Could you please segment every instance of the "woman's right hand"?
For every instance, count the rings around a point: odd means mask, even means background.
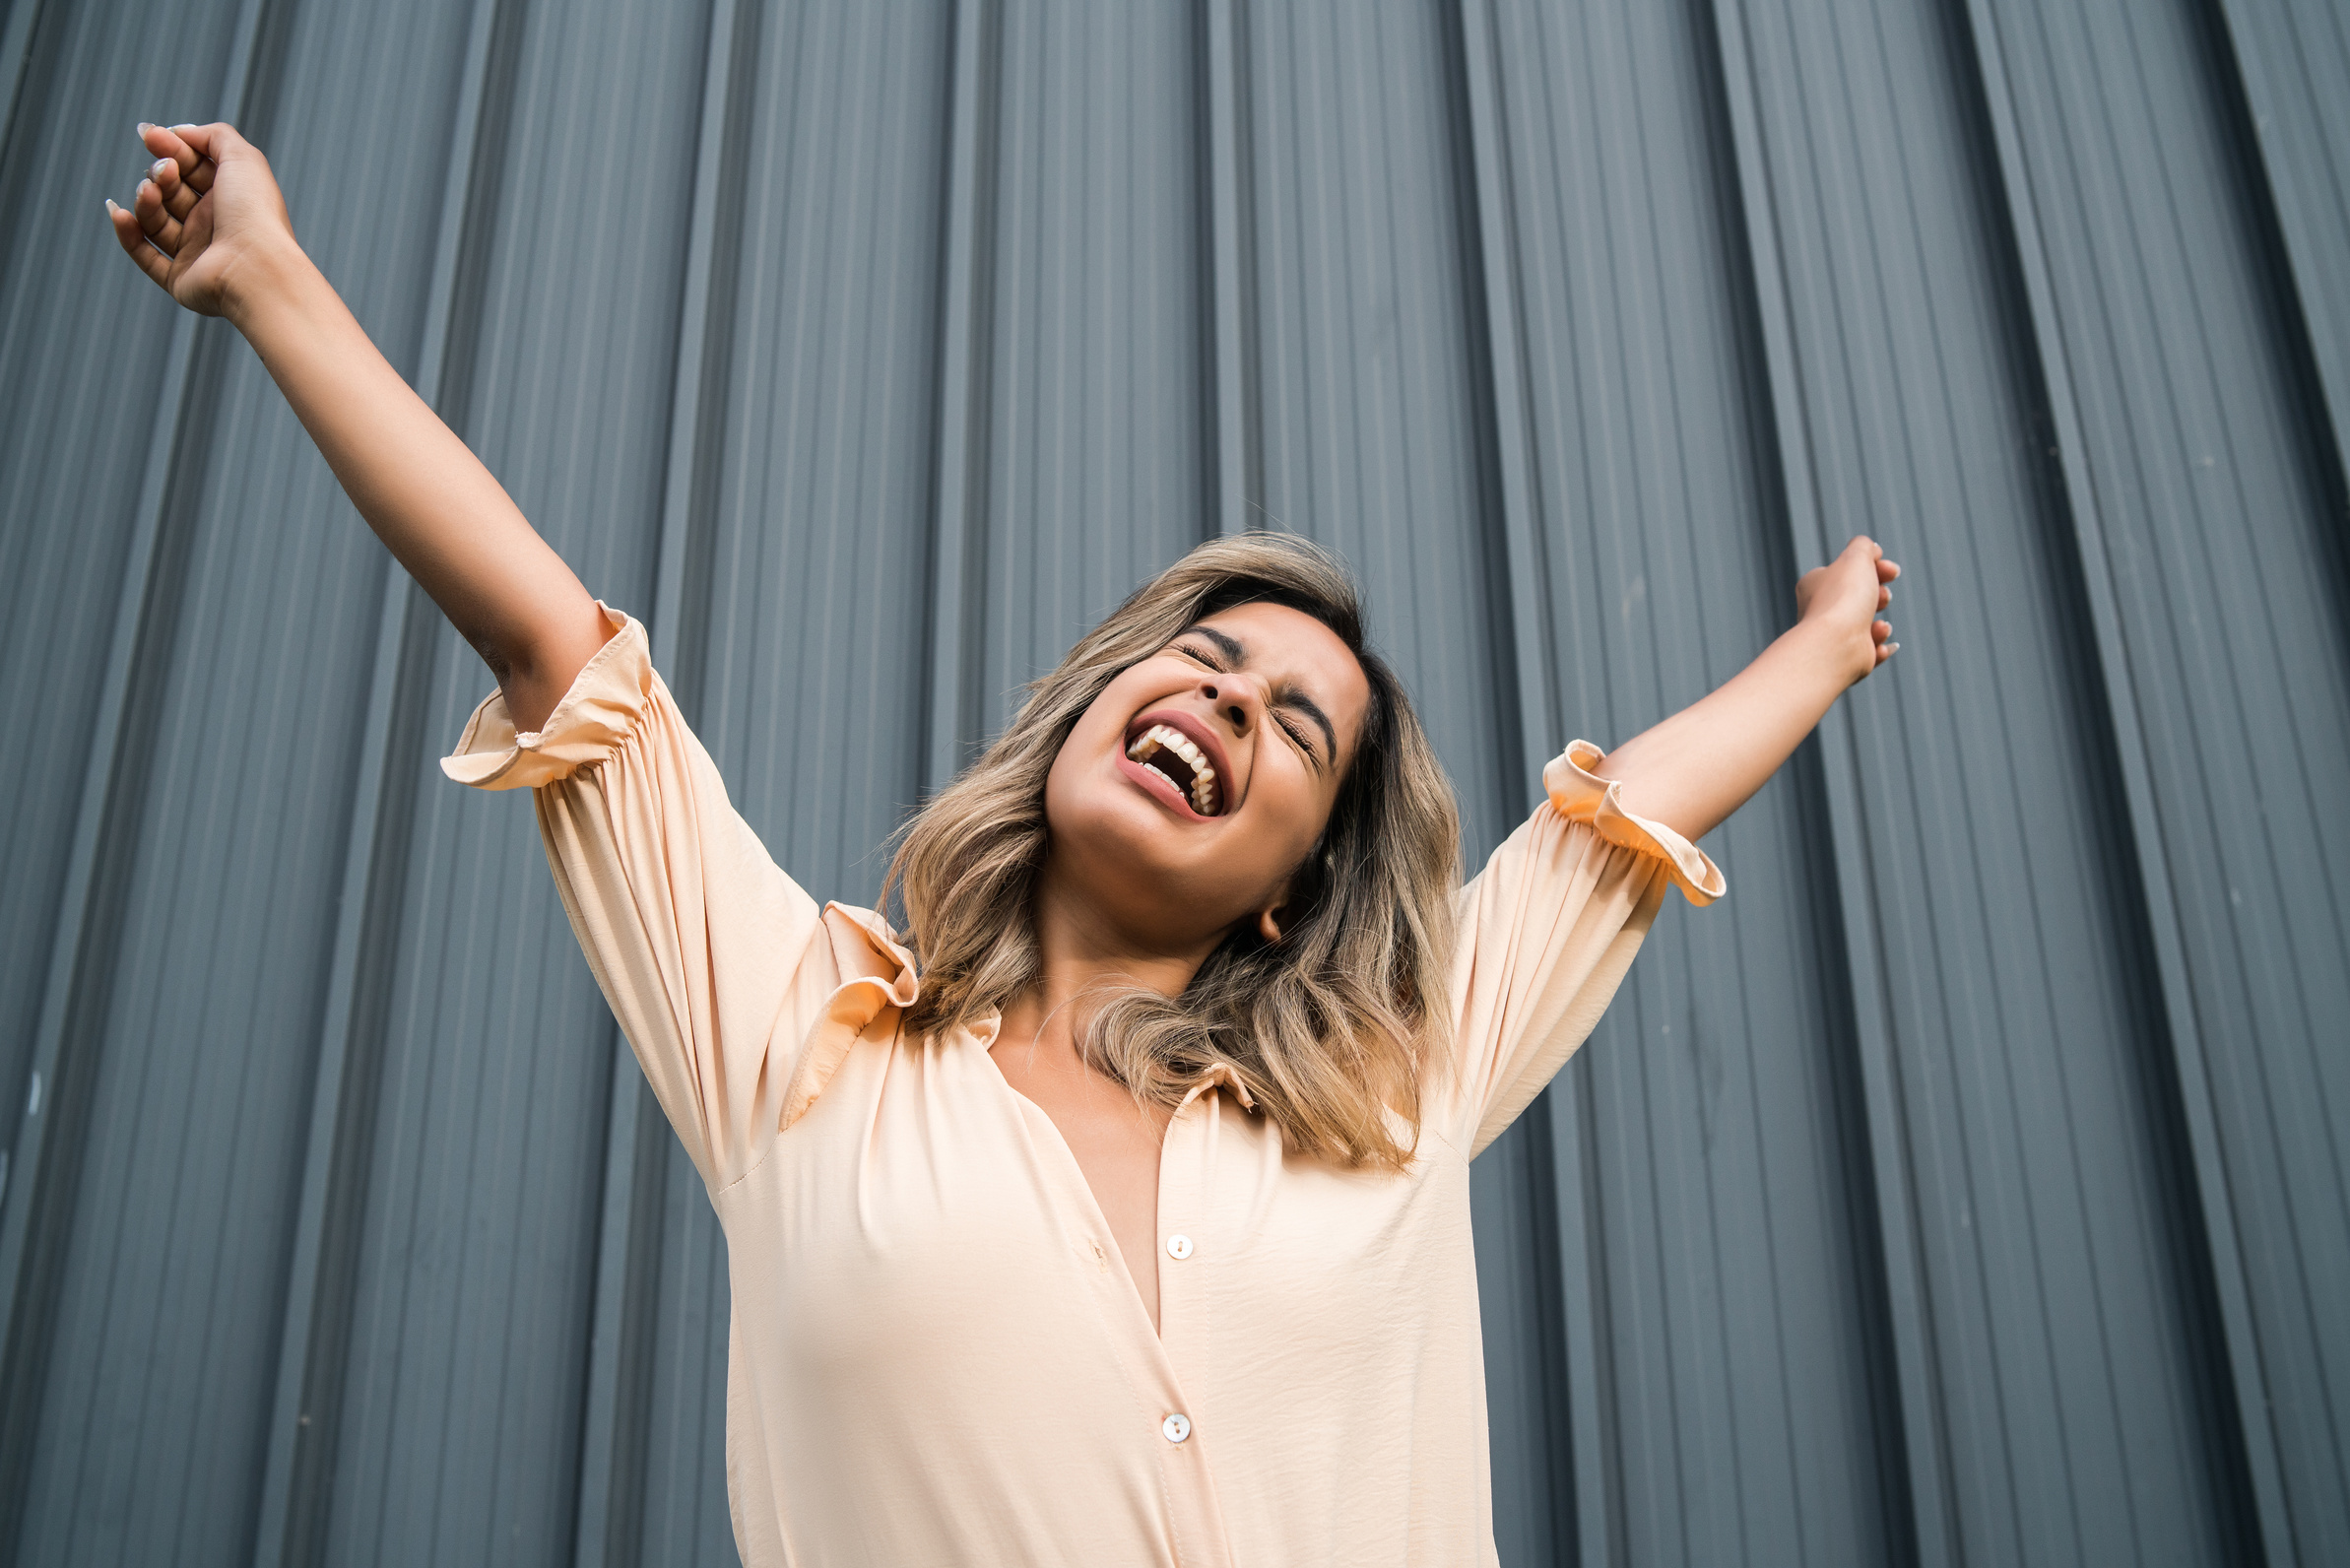
[[[106,205],[117,240],[138,266],[179,304],[205,315],[228,315],[236,303],[234,291],[262,259],[296,245],[284,197],[264,155],[227,123],[169,127],[141,124],[140,139],[155,160],[127,211],[108,199]]]

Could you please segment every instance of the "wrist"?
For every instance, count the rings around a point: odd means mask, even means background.
[[[1813,615],[1798,621],[1780,640],[1792,654],[1824,680],[1833,682],[1837,693],[1868,676],[1875,662],[1873,639],[1866,625],[1856,629],[1834,623],[1828,617]]]
[[[297,307],[303,288],[322,276],[305,252],[291,237],[254,248],[241,255],[223,281],[221,315],[250,340],[279,314]]]

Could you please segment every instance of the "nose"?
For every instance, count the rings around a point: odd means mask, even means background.
[[[1200,688],[1217,717],[1230,723],[1236,737],[1244,737],[1251,732],[1260,698],[1247,682],[1230,676],[1203,679]]]

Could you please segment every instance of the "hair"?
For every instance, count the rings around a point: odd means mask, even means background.
[[[1046,777],[1077,721],[1114,679],[1207,617],[1251,602],[1278,603],[1313,617],[1338,636],[1360,665],[1371,693],[1355,748],[1322,835],[1290,876],[1278,941],[1266,941],[1251,920],[1239,922],[1175,998],[1135,986],[1095,991],[1077,1042],[1081,1053],[1145,1103],[1176,1105],[1193,1085],[1227,1071],[1292,1148],[1349,1167],[1403,1168],[1417,1137],[1423,1072],[1444,1060],[1451,1022],[1444,1007],[1459,875],[1459,815],[1454,793],[1393,669],[1365,644],[1358,590],[1337,557],[1294,536],[1255,532],[1206,543],[1137,590],[1033,686],[1008,730],[906,826],[883,890],[899,892],[922,982],[904,1025],[918,1036],[981,1021],[1042,978],[1032,904],[1047,849]]]

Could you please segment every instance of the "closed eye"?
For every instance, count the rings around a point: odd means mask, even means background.
[[[1182,654],[1217,673],[1228,673],[1228,666],[1212,651],[1198,643],[1181,641],[1172,645],[1172,651]],[[1287,717],[1276,712],[1272,715],[1274,722],[1315,766],[1320,767],[1320,757],[1300,727]]]

